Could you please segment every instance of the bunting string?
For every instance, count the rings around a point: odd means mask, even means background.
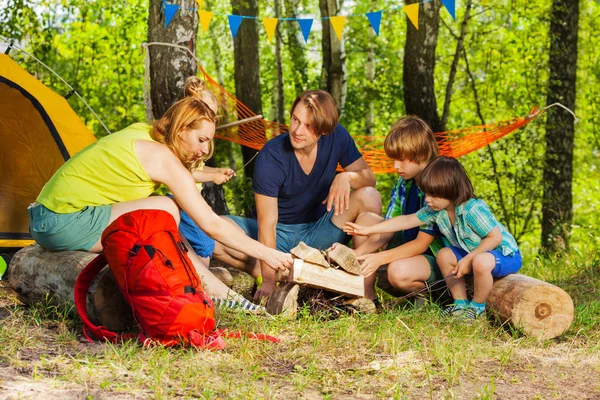
[[[323,21],[329,20],[339,41],[342,39],[343,31],[347,18],[366,17],[370,25],[378,37],[380,33],[380,28],[382,17],[384,10],[373,11],[364,13],[344,15],[340,15],[317,18],[293,18],[287,17],[277,18],[230,14],[218,14],[203,9],[203,0],[197,0],[198,8],[190,8],[171,3],[166,0],[163,0],[161,7],[164,14],[165,27],[167,28],[178,11],[182,10],[194,12],[198,13],[201,27],[204,34],[208,31],[212,19],[216,16],[226,16],[228,20],[231,34],[235,40],[243,19],[261,20],[263,24],[269,41],[271,41],[277,26],[280,21],[296,21],[299,25],[306,44],[315,19]],[[430,2],[435,0],[423,0],[419,2],[403,6],[393,6],[386,9],[386,13],[402,9],[415,28],[419,30],[419,15],[420,5]],[[442,4],[447,10],[453,19],[456,19],[455,8],[455,0],[440,0]]]

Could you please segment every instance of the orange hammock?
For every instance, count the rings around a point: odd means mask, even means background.
[[[527,116],[490,124],[436,133],[441,154],[458,158],[481,148],[527,124],[542,113],[536,106]],[[287,126],[273,121],[269,121],[259,117],[251,121],[231,125],[226,123],[217,130],[215,137],[260,150],[269,139],[288,130]],[[386,173],[395,172],[392,160],[388,158],[383,149],[384,136],[353,136],[364,158],[374,173]],[[198,65],[209,87],[217,97],[222,106],[222,121],[235,121],[257,117],[254,113],[207,74],[202,66]]]

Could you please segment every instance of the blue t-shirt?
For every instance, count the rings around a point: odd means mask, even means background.
[[[295,224],[313,222],[319,219],[326,211],[326,205],[322,204],[329,192],[330,187],[335,177],[338,163],[344,168],[359,159],[361,155],[349,133],[342,125],[338,124],[332,133],[319,137],[316,161],[310,174],[305,174],[295,154],[289,138],[289,133],[285,133],[268,141],[258,155],[256,162],[252,188],[255,193],[278,199],[278,222],[288,224]]]

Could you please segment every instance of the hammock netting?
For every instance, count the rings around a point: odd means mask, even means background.
[[[536,107],[526,116],[484,125],[436,133],[440,154],[457,158],[479,149],[495,141],[524,126],[541,114],[540,110]],[[237,125],[218,128],[215,137],[255,149],[260,150],[269,139],[287,131],[288,127],[284,124],[259,118]],[[199,65],[201,71],[206,81],[207,85],[216,96],[221,106],[220,111],[221,115],[220,124],[227,125],[232,122],[255,117],[257,115],[220,85]],[[385,153],[383,149],[384,136],[362,136],[352,135],[365,160],[376,174],[395,172],[393,161]]]

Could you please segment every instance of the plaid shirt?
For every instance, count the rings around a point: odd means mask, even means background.
[[[425,196],[420,189],[415,184],[416,195],[417,199],[409,201],[409,194],[414,183],[414,179],[409,180],[399,177],[391,192],[391,196],[386,213],[385,218],[387,220],[397,216],[411,214],[416,212],[425,206]],[[435,224],[428,224],[420,227],[404,231],[406,241],[414,240],[420,230],[436,238],[429,247],[433,255],[436,255],[439,250],[444,247],[442,242],[438,237],[440,233]]]
[[[502,224],[498,222],[492,214],[487,204],[482,199],[473,198],[456,206],[455,212],[456,214],[455,223],[453,227],[446,209],[436,211],[427,206],[418,211],[416,215],[423,223],[436,223],[441,233],[449,244],[456,247],[459,247],[468,252],[473,251],[490,232],[494,228],[498,226],[502,234],[502,242],[496,249],[506,256],[516,254],[519,250],[518,245],[513,237]]]

